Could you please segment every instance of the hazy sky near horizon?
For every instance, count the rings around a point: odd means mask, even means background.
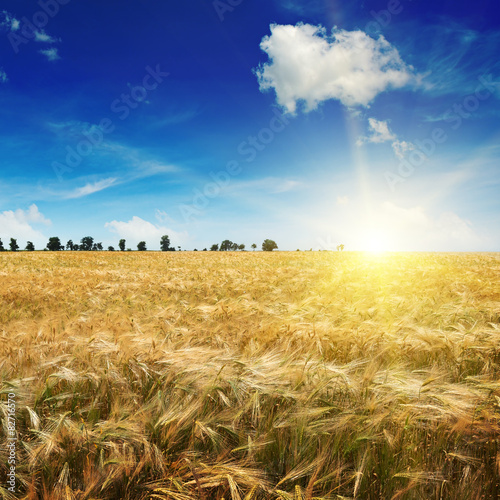
[[[124,237],[132,249],[143,239],[150,249],[158,249],[160,236],[167,233],[175,246],[203,249],[226,238],[249,246],[271,237],[282,250],[334,248],[340,243],[353,250],[372,249],[446,251],[500,251],[500,9],[494,0],[461,1],[371,0],[344,2],[337,0],[192,0],[188,1],[4,0],[0,11],[0,235],[5,247],[13,236],[23,249],[29,239],[41,250],[51,236],[78,241],[88,234],[108,247]]]

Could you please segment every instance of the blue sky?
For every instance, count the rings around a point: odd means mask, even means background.
[[[233,0],[170,2],[48,0],[43,1],[4,0],[0,12],[0,233],[4,246],[14,236],[23,248],[29,239],[42,249],[51,235],[76,241],[89,234],[106,247],[125,237],[129,248],[146,239],[149,249],[158,249],[160,236],[167,233],[176,247],[201,249],[224,239],[259,246],[265,238],[275,239],[280,249],[333,249],[341,242],[349,249],[429,250],[434,251],[500,251],[500,60],[500,10],[494,0],[432,2],[409,0],[359,1]]]

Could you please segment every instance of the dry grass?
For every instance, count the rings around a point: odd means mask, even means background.
[[[9,498],[6,486],[6,393],[16,393],[18,498],[35,499],[303,499],[323,498],[412,499],[432,498],[467,499],[497,498],[500,494],[498,434],[500,427],[500,254],[437,254],[275,253],[54,253],[0,253],[0,350],[1,400],[0,497]]]

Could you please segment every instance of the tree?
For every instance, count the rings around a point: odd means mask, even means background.
[[[59,251],[64,250],[64,246],[62,245],[59,237],[50,237],[46,247],[49,251]]]
[[[344,247],[345,248],[344,244],[341,244],[336,247],[337,249],[337,251],[343,251]]]
[[[71,239],[67,242],[66,246],[66,250],[73,251],[78,249],[78,245],[75,245]]]
[[[137,248],[138,251],[145,251],[147,250],[146,246],[146,242],[144,241],[142,241],[138,243]]]
[[[5,251],[3,244],[0,238],[0,251]]]
[[[238,244],[233,242],[230,247],[231,251],[237,251],[239,247],[239,245]]]
[[[213,244],[210,249],[212,251],[218,251],[219,249],[219,245],[217,244]]]
[[[160,240],[160,245],[161,251],[170,251],[170,240],[168,236],[169,235],[163,235]]]
[[[108,251],[114,252],[115,250],[113,246],[108,246]]]
[[[119,244],[119,248],[121,251],[125,251],[126,244],[126,240],[124,239],[120,239]]]
[[[238,248],[241,252],[242,251],[245,249],[245,244],[240,244],[239,246],[238,244]]]
[[[10,238],[10,242],[9,247],[10,245],[10,250],[14,252],[18,250],[19,248],[18,243],[17,245],[17,240],[13,238]]]
[[[265,251],[273,251],[274,249],[278,249],[278,247],[276,243],[272,240],[268,239],[265,239],[262,245],[262,250]]]
[[[85,238],[84,236],[81,240],[80,250],[87,251],[91,251],[93,247],[93,243],[94,241],[93,237],[87,236]]]
[[[35,247],[33,243],[30,241],[28,241],[26,246],[25,249],[27,251],[35,251]]]
[[[98,251],[102,251],[103,249],[103,247],[102,242],[100,242],[96,244],[97,249]]]
[[[254,242],[251,246],[254,251],[257,247],[257,246]]]
[[[229,240],[225,240],[220,244],[219,251],[230,251],[233,245],[233,242]]]

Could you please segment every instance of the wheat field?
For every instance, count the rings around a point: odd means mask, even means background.
[[[235,499],[486,499],[500,496],[500,379],[500,254],[369,254],[349,252],[35,252],[0,252],[0,345],[1,403],[0,494],[3,499]],[[8,400],[15,396],[16,456],[16,493],[8,490]]]

